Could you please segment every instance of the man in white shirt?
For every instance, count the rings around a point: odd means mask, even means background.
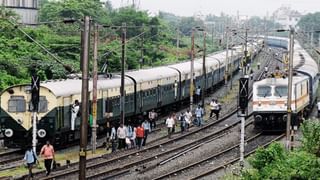
[[[189,128],[192,121],[192,114],[190,110],[191,109],[187,109],[187,112],[186,110],[185,114],[186,128],[187,132]]]
[[[112,125],[110,137],[112,149],[112,152],[116,151],[116,130],[114,126],[115,125]]]
[[[173,129],[174,123],[173,114],[172,114],[166,119],[166,123],[168,131],[168,137],[170,140],[172,132],[172,127]]]
[[[118,149],[119,148],[120,149],[124,149],[125,147],[125,141],[127,134],[126,134],[127,132],[126,127],[122,124],[120,124],[120,126],[117,130],[117,134],[119,145]]]
[[[79,109],[80,109],[79,102],[80,101],[76,100],[75,101],[71,108],[71,130],[74,131],[75,127],[75,122],[78,115]]]
[[[151,125],[151,129],[155,129],[156,127],[156,122],[157,114],[154,109],[151,111],[150,111],[148,116],[149,116],[150,123]]]
[[[196,94],[195,103],[198,103],[200,101],[201,97],[201,88],[199,85],[196,89],[195,96]]]

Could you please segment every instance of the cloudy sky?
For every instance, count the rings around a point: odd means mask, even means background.
[[[132,3],[134,1],[140,4],[140,9],[148,10],[151,13],[157,13],[159,10],[173,13],[177,15],[185,16],[200,15],[213,14],[218,15],[222,12],[233,15],[236,15],[238,10],[240,15],[246,15],[251,16],[255,15],[260,16],[265,16],[268,11],[269,15],[282,5],[290,5],[291,9],[297,10],[302,13],[313,12],[320,11],[320,0],[109,0],[112,2],[114,8],[117,8],[128,3]],[[100,0],[105,1],[107,0]]]

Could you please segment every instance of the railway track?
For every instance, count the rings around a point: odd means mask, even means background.
[[[161,176],[159,176],[153,179],[153,180],[157,180],[171,178],[178,179],[182,177],[178,175],[184,173],[195,167],[200,166],[204,169],[204,164],[207,164],[213,160],[218,161],[217,159],[221,156],[229,155],[230,151],[235,156],[237,156],[239,145],[240,144],[236,144],[232,146],[227,148],[222,151],[213,154],[189,165],[175,170],[167,173]],[[245,146],[250,146],[251,144],[255,144],[251,146],[253,146],[253,150],[250,151],[246,153],[246,156],[255,152],[255,149],[259,146],[266,146],[275,141],[283,137],[284,136],[283,134],[274,138],[270,141],[260,143],[261,139],[262,133],[259,133],[254,136],[247,139],[246,140],[247,145]],[[198,179],[209,175],[216,172],[217,171],[224,168],[233,163],[239,160],[239,158],[234,158],[225,163],[221,163],[221,164],[207,171],[199,173],[199,174],[191,178],[192,179]],[[188,175],[192,173],[186,173],[187,175],[185,176],[190,176]]]
[[[199,179],[214,173],[221,169],[222,169],[229,166],[230,165],[240,160],[240,158],[238,157],[224,163],[224,164],[217,166],[207,171],[201,173],[189,179],[192,180]],[[258,145],[261,147],[266,147],[272,143],[279,140],[285,136],[285,134],[278,135],[280,136],[274,137],[271,141]],[[255,153],[257,148],[245,153],[245,157],[247,157],[252,154]]]
[[[88,159],[87,161],[88,165],[89,163],[88,169],[94,169],[99,166],[103,166],[109,163],[109,164],[116,161],[120,161],[125,158],[136,155],[137,153],[141,153],[149,151],[152,149],[155,149],[164,145],[165,144],[173,143],[174,142],[185,137],[187,134],[191,133],[191,132],[189,132],[183,135],[176,135],[173,139],[168,141],[163,137],[159,140],[155,140],[158,142],[162,140],[165,142],[156,143],[155,141],[154,145],[148,147],[139,151],[135,150],[131,150],[130,149],[128,153],[115,154],[120,156],[116,157],[108,155],[101,156],[100,159],[107,159],[107,160],[102,162],[102,163],[94,165],[94,164],[89,164],[91,163],[97,161],[98,161],[99,158]],[[72,165],[68,172],[64,171],[63,173],[57,172],[57,174],[42,179],[50,179],[54,178],[56,179],[64,177],[68,177],[68,174],[76,173],[78,172],[77,167],[73,167],[73,165],[75,166],[78,164],[76,163]],[[218,123],[219,122],[215,122],[209,124],[204,127],[212,126],[216,123]],[[201,128],[194,131],[193,130],[192,133],[200,131],[204,129]],[[88,178],[93,178],[96,176],[92,175],[92,177],[88,175]],[[229,117],[232,115],[228,115],[224,117],[224,119]],[[122,168],[116,168],[118,169],[113,171],[118,171]],[[236,112],[236,108],[232,113],[235,114]],[[44,174],[43,173],[43,172],[38,173],[38,175]],[[126,173],[124,172],[120,171],[123,173]],[[258,76],[263,76],[261,75],[260,75]]]
[[[152,151],[151,155],[151,156],[143,159],[144,160],[132,162],[109,170],[96,175],[88,175],[87,179],[97,178],[97,176],[101,176],[101,174],[108,174],[113,173],[126,168],[129,168],[142,163],[148,161],[152,159],[156,159],[161,156],[163,156],[167,154],[169,150],[165,152],[161,152],[163,148],[168,144],[174,143],[179,140],[192,135],[203,132],[204,130],[214,126],[223,121],[227,119],[231,116],[236,114],[236,110],[217,121],[215,121],[200,128],[194,129],[194,131],[191,131],[184,134],[173,136],[173,139],[166,139],[162,142],[156,143],[153,145],[149,146],[144,149],[138,150],[134,150],[123,154],[117,157],[110,158],[109,156],[102,156],[103,161],[97,162],[98,158],[93,160],[89,160],[87,168],[88,174],[90,173],[90,169],[96,171],[97,168],[106,166],[110,164],[113,164],[128,158],[129,157],[133,157],[139,154],[144,153],[143,155],[146,156],[145,154],[144,152]],[[60,179],[66,178],[73,174],[73,175],[78,173],[78,167],[73,168],[75,169],[65,171],[42,179],[53,179],[51,178]],[[231,128],[239,122],[233,124],[218,131],[210,134],[212,136],[216,135]],[[160,152],[155,155],[152,155],[156,152],[153,152],[154,149],[158,149]],[[180,147],[177,149],[170,149],[170,153],[171,152],[177,151]],[[104,158],[109,158],[105,161]],[[197,140],[193,142],[195,144]]]
[[[21,165],[23,157],[24,157],[23,152],[22,150],[16,149],[11,149],[13,150],[8,150],[1,153],[0,154],[0,171],[1,171],[14,168],[20,165]]]

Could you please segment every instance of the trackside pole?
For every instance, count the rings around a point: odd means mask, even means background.
[[[37,117],[37,113],[38,112],[34,111],[32,113],[33,130],[32,133],[33,131],[32,136],[32,142],[33,152],[36,152],[37,138],[37,119],[36,121]]]
[[[89,96],[88,89],[88,64],[89,46],[89,42],[90,36],[89,38],[90,30],[90,18],[87,16],[85,16],[84,21],[83,31],[82,35],[83,35],[81,43],[82,45],[82,57],[81,55],[82,59],[81,58],[82,64],[82,80],[81,101],[81,114],[80,135],[80,140],[79,161],[79,180],[85,180],[86,178],[86,158],[87,136],[87,125],[89,113],[88,112],[88,105],[89,101],[88,94]]]
[[[241,123],[240,142],[240,164],[241,170],[243,169],[244,165],[244,149],[245,129],[245,121],[247,114],[248,103],[249,91],[249,79],[248,75],[245,75],[245,76],[239,79],[239,106],[238,117],[242,118],[241,119]]]

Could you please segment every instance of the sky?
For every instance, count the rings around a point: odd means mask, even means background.
[[[293,10],[297,10],[304,14],[311,12],[315,12],[320,11],[320,4],[319,0],[110,0],[114,8],[117,8],[121,6],[125,5],[129,2],[135,1],[139,5],[140,9],[144,10],[148,10],[151,14],[156,14],[159,10],[176,14],[182,16],[204,16],[210,14],[220,15],[221,12],[231,15],[236,15],[238,10],[240,16],[259,16],[261,17],[266,16],[267,12],[270,15],[278,8],[282,5],[289,5]],[[107,0],[100,0],[105,1]]]

